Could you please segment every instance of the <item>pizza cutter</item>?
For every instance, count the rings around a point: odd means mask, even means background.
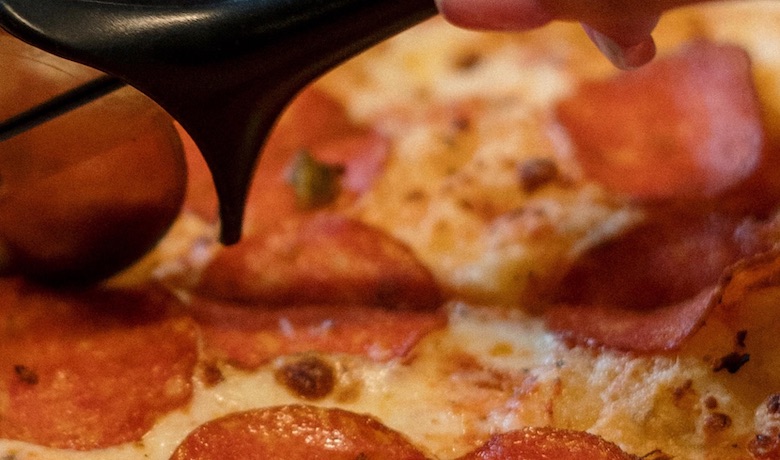
[[[278,115],[298,91],[327,70],[384,39],[436,14],[433,0],[178,0],[0,0],[0,27],[24,41],[53,54],[99,69],[108,74],[0,125],[0,135],[21,131],[129,83],[155,101],[183,126],[198,145],[212,173],[220,203],[221,239],[226,245],[239,240],[247,192],[259,152]]]

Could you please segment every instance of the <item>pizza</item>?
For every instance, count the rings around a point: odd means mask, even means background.
[[[780,247],[780,7],[773,1],[687,7],[664,17],[655,35],[660,55],[650,65],[628,73],[614,70],[573,24],[556,24],[524,34],[468,32],[434,18],[366,52],[307,87],[283,113],[264,150],[249,197],[243,240],[230,248],[218,244],[217,203],[208,171],[191,139],[143,97],[127,89],[1,145],[0,260],[0,458],[10,460],[278,458],[283,459],[780,459]],[[43,93],[8,91],[67,68],[68,81],[84,81],[95,74],[36,53],[0,35],[1,52],[24,56],[30,73],[1,74],[4,117],[65,89],[50,82]]]

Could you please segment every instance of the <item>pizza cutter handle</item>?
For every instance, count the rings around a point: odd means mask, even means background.
[[[219,199],[223,243],[233,243],[240,238],[246,196],[260,150],[278,115],[298,91],[327,70],[371,46],[435,14],[434,0],[193,0],[174,2],[167,0],[0,0],[0,26],[20,39],[51,53],[101,70],[139,89],[169,112],[194,139],[210,168]]]

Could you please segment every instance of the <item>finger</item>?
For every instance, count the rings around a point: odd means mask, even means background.
[[[649,33],[643,37],[627,42],[620,42],[583,23],[586,33],[597,47],[610,61],[614,65],[619,69],[628,70],[639,67],[649,62],[655,56],[656,50],[655,42]]]
[[[446,20],[457,26],[470,29],[487,30],[526,30],[538,27],[550,22],[553,18],[552,14],[542,6],[542,0],[436,0],[439,11]]]

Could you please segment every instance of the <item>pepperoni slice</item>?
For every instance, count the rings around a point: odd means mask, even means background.
[[[388,308],[419,309],[436,309],[443,301],[436,281],[431,273],[417,259],[411,250],[401,242],[372,227],[339,215],[322,213],[287,226],[266,237],[251,236],[236,246],[222,250],[208,266],[196,291],[212,298],[255,304],[291,305],[312,303],[327,304],[354,304],[375,305]]]
[[[166,314],[172,298],[152,289],[141,291],[93,291],[78,293],[66,293],[43,290],[15,280],[0,282],[0,394],[4,395],[0,409],[0,438],[20,440],[50,447],[84,450],[96,449],[139,440],[159,417],[188,403],[192,394],[191,379],[197,358],[196,329],[191,321]]]
[[[734,263],[744,256],[742,238],[737,238],[738,219],[707,213],[648,210],[647,219],[643,224],[616,239],[593,249],[578,261],[561,284],[556,301],[572,304],[586,303],[591,304],[626,305],[638,310],[646,310],[669,304],[683,301],[697,295],[703,289],[716,283],[726,267]]]
[[[268,148],[280,151],[295,151],[302,148],[310,148],[315,145],[319,145],[330,140],[344,138],[362,132],[362,128],[356,125],[350,118],[345,107],[339,102],[326,93],[314,87],[308,87],[298,95],[280,117],[268,142]]]
[[[745,51],[734,46],[695,42],[674,55],[656,61],[636,71],[621,74],[610,80],[586,83],[571,97],[558,106],[558,115],[576,145],[576,156],[586,174],[612,190],[640,199],[696,198],[717,196],[747,178],[759,164],[764,137],[759,105],[752,79],[749,58]]]
[[[559,332],[563,337],[576,343],[602,345],[617,349],[641,352],[651,352],[666,351],[677,349],[685,339],[702,326],[708,312],[712,309],[718,290],[713,286],[695,297],[678,303],[647,310],[635,310],[618,306],[601,304],[587,305],[557,305],[546,312],[547,325],[550,330]]]
[[[740,243],[734,236],[737,226],[737,220],[709,214],[684,213],[663,211],[650,214],[646,223],[618,239],[595,249],[578,261],[559,286],[556,301],[561,304],[546,312],[548,327],[580,343],[593,342],[615,348],[645,352],[675,349],[701,325],[717,294],[716,286],[724,270],[743,256]]]
[[[232,458],[250,460],[355,460],[360,459],[383,460],[425,460],[425,456],[400,434],[387,427],[375,418],[339,409],[331,409],[308,406],[289,405],[231,414],[202,425],[188,435],[171,456],[171,460],[200,460]]]
[[[195,298],[191,306],[193,316],[200,325],[206,342],[206,353],[209,358],[226,361],[240,368],[253,369],[278,356],[311,351],[360,355],[379,361],[405,356],[423,336],[446,325],[446,314],[442,311],[394,311],[367,307],[363,305],[301,305],[276,309],[259,308],[255,309],[218,302],[211,302]]]
[[[769,251],[778,237],[778,221],[760,222],[749,219],[742,221],[732,217],[706,213],[671,211],[649,213],[648,222],[618,239],[593,250],[576,264],[558,287],[557,304],[545,312],[549,328],[578,343],[603,345],[614,348],[643,352],[667,351],[677,349],[685,339],[699,329],[714,306],[720,303],[737,303],[751,291],[777,282],[774,251]]]
[[[616,445],[598,436],[584,432],[546,427],[540,428],[527,428],[494,436],[484,445],[472,452],[460,458],[460,460],[512,460],[516,459],[531,460],[564,459],[569,460],[637,460],[638,457],[625,453]]]

